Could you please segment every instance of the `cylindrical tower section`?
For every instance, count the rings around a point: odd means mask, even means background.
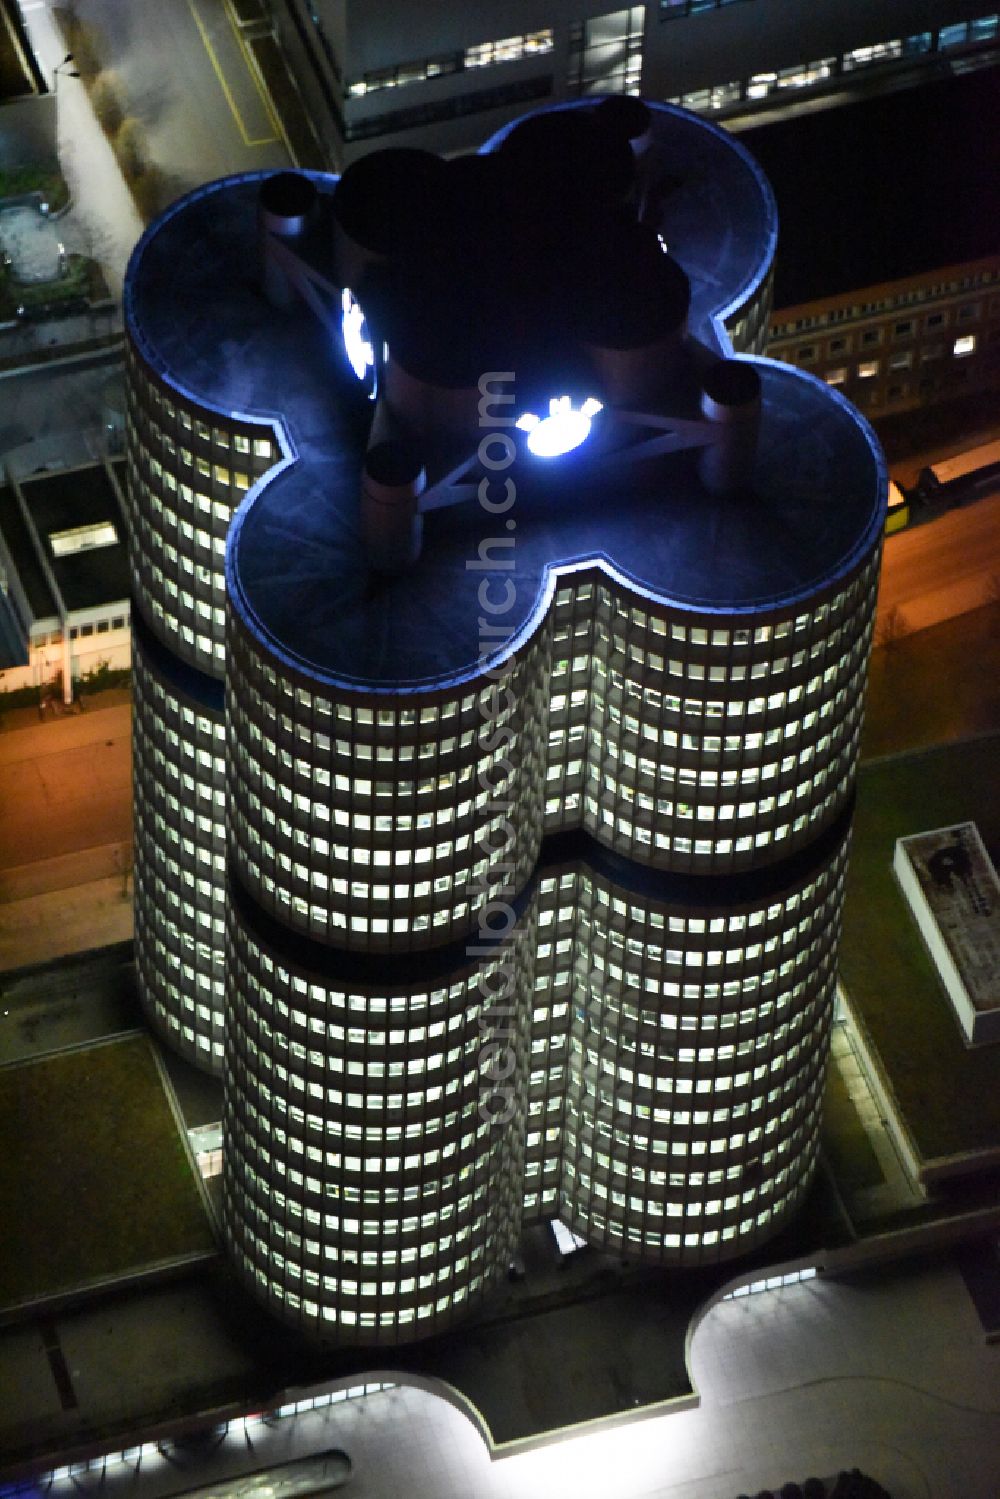
[[[541,835],[549,645],[545,630],[493,680],[482,677],[452,691],[371,697],[295,675],[256,637],[234,609],[229,651],[228,700],[230,827],[234,873],[261,907],[293,931],[348,951],[411,952],[464,938],[475,926],[477,907],[503,888],[521,889],[534,869]]]
[[[225,657],[225,546],[230,520],[251,485],[274,464],[279,452],[271,429],[265,425],[225,417],[192,399],[157,375],[143,357],[139,341],[127,342],[127,511],[133,588],[140,610],[154,634],[182,660],[208,674],[223,678]]]
[[[594,577],[557,591],[550,710],[550,778],[546,786],[545,827],[552,831],[581,823],[601,844],[626,857],[664,870],[719,874],[770,866],[807,845],[837,818],[851,797],[858,754],[878,581],[878,541],[852,575],[787,610],[712,614],[652,607],[647,600],[633,600]],[[561,641],[572,642],[572,655],[565,654]]]
[[[140,996],[152,1026],[194,1064],[221,1076],[225,1022],[224,949],[226,892],[225,763],[224,692],[220,682],[185,665],[163,646],[133,609],[133,727],[135,955]]]
[[[388,1346],[442,1332],[481,1305],[510,1265],[520,1235],[524,1137],[523,1098],[535,925],[530,918],[517,922],[510,941],[468,953],[462,945],[442,950],[430,963],[411,958],[346,963],[316,942],[289,936],[235,888],[231,904],[224,1163],[225,1235],[241,1278],[282,1318],[323,1341]]]
[[[578,952],[569,1031],[563,1167],[558,1215],[590,1244],[650,1263],[696,1265],[744,1254],[777,1231],[798,1205],[812,1178],[818,1148],[846,863],[848,814],[803,859],[793,860],[754,892],[737,878],[707,881],[687,898],[636,896],[592,870],[577,874]]]
[[[224,776],[225,548],[231,517],[250,488],[273,464],[279,452],[271,424],[242,419],[195,397],[175,375],[162,343],[150,333],[160,306],[158,257],[177,263],[188,247],[174,208],[140,241],[126,277],[126,507],[133,591],[134,687],[135,945],[140,1000],[153,1026],[198,1066],[221,1074],[224,1030],[225,788]]]

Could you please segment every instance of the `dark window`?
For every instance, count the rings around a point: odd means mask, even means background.
[[[345,139],[352,141],[365,139],[477,113],[518,103],[527,103],[551,95],[554,81],[551,74],[537,78],[525,79],[503,86],[455,96],[436,102],[393,111],[345,123]]]

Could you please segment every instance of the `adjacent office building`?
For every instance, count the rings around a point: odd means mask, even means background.
[[[208,185],[175,204],[142,238],[127,274],[129,503],[136,610],[136,945],[143,1000],[157,1029],[225,1081],[225,1236],[241,1277],[280,1317],[329,1340],[385,1345],[438,1332],[477,1308],[509,1266],[524,1224],[557,1217],[594,1247],[657,1266],[699,1265],[737,1256],[776,1233],[802,1201],[815,1167],[853,791],[885,509],[885,466],[863,417],[823,381],[762,357],[777,236],[773,198],[762,172],[733,138],[680,109],[621,101],[533,115],[468,159],[377,152],[334,177],[251,174]]]
[[[981,132],[982,121],[1000,113],[1000,70],[994,67],[953,77],[750,131],[742,139],[764,164],[776,191],[785,251],[778,271],[768,349],[773,356],[810,370],[836,386],[873,419],[995,389],[1000,379],[1000,250],[995,213],[988,211],[1000,173],[1000,147],[995,132]]]
[[[952,64],[975,64],[996,48],[1000,16],[980,0],[895,0],[892,5],[813,0],[807,7],[780,0],[653,0],[618,8],[580,0],[547,0],[515,6],[496,0],[469,7],[454,5],[415,6],[404,0],[385,0],[376,7],[363,0],[272,0],[269,9],[317,132],[337,169],[374,146],[417,144],[444,152],[465,150],[530,105],[616,92],[672,101],[719,118],[739,118],[792,100],[859,90],[866,82],[927,77]]]
[[[21,475],[9,464],[0,487],[0,693],[30,688],[72,699],[74,683],[85,677],[100,680],[101,672],[127,669],[130,664],[129,596],[130,588],[126,535],[122,517],[124,461],[106,459],[100,463]]]

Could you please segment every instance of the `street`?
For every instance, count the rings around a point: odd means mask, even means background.
[[[0,803],[5,811],[0,823],[0,901],[115,873],[120,850],[131,845],[131,710],[128,702],[0,733]]]
[[[67,955],[128,940],[132,937],[131,867],[131,707],[128,701],[70,716],[0,731],[0,974]]]
[[[886,539],[878,604],[878,627],[885,629],[886,618],[893,609],[898,610],[903,634],[919,630],[1000,599],[1000,493],[963,508],[952,510],[930,522],[912,527]]]
[[[272,110],[250,66],[231,7],[222,0],[139,0],[124,6],[119,0],[79,0],[75,12],[94,29],[98,54],[118,76],[129,113],[141,121],[148,140],[151,159],[165,172],[173,196],[228,173],[290,165]]]

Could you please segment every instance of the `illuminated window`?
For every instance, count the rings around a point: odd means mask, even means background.
[[[751,76],[747,84],[746,95],[749,100],[759,100],[764,98],[778,86],[778,75],[774,72],[763,72]]]
[[[976,346],[976,335],[972,334],[968,334],[956,338],[953,344],[952,352],[955,357],[965,357],[975,352]]]
[[[824,377],[827,384],[833,386],[839,386],[845,383],[847,378],[847,371],[846,367],[837,367],[839,368],[829,370]]]
[[[118,537],[114,524],[109,520],[81,526],[59,532],[50,533],[49,539],[53,554],[57,557],[75,554],[81,551],[117,545]]]
[[[873,377],[878,375],[879,371],[879,360],[872,360],[859,363],[857,369],[858,377],[864,379]]]
[[[610,93],[638,94],[640,85],[645,15],[645,5],[634,5],[583,21],[573,28],[570,39],[571,56],[568,84],[571,92],[584,95]]]

